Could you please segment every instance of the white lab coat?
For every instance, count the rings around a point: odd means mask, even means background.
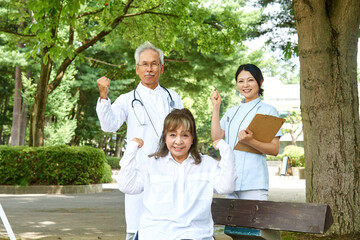
[[[154,90],[146,87],[139,83],[136,89],[136,99],[140,100],[144,105],[144,109],[141,105],[139,101],[134,101],[134,90],[119,96],[111,106],[111,100],[98,99],[96,110],[100,121],[101,129],[106,132],[114,132],[118,130],[125,121],[127,125],[127,133],[126,138],[129,143],[134,137],[140,138],[144,140],[144,146],[138,151],[136,157],[138,163],[140,159],[147,159],[148,155],[156,151],[163,127],[163,122],[168,113],[175,108],[180,109],[184,107],[180,97],[175,91],[168,89],[175,104],[173,107],[170,107],[170,97],[166,90],[158,85]],[[134,233],[138,230],[140,218],[143,211],[142,194],[130,195],[125,194],[125,215],[128,233]],[[134,107],[132,107],[132,102]]]
[[[235,150],[234,151],[237,175],[238,177],[236,185],[236,191],[259,190],[268,190],[269,186],[269,175],[266,160],[266,154],[258,154]],[[225,141],[233,148],[238,141],[238,132],[244,129],[246,129],[257,113],[278,117],[278,112],[274,107],[263,102],[258,98],[251,101],[231,108],[225,113],[220,122],[221,127],[225,132]],[[280,129],[275,136],[280,137],[283,135]]]

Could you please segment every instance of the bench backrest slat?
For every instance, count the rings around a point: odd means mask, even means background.
[[[231,199],[214,198],[212,205],[212,214],[215,224],[233,226],[275,230],[301,232],[323,234],[329,229],[333,222],[331,211],[329,205],[306,203],[296,203],[278,202],[266,201]]]

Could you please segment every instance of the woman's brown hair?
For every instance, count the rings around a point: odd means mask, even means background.
[[[185,109],[175,109],[167,115],[164,121],[163,131],[159,142],[159,146],[156,152],[148,156],[151,157],[155,157],[156,160],[160,157],[165,157],[169,151],[166,145],[166,136],[168,132],[173,131],[182,126],[185,131],[189,131],[193,138],[193,143],[190,148],[189,152],[194,159],[195,160],[195,164],[199,164],[201,162],[201,158],[200,154],[198,150],[198,140],[196,132],[196,127],[194,118],[192,114],[188,109],[184,108]]]

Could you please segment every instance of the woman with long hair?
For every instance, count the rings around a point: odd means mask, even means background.
[[[214,191],[218,194],[228,194],[234,191],[236,178],[233,151],[224,140],[215,140],[213,146],[220,151],[221,161],[217,161],[209,156],[200,154],[198,150],[198,142],[194,117],[188,109],[175,109],[165,118],[163,130],[157,152],[142,160],[140,164],[136,166],[135,159],[137,150],[142,147],[143,141],[136,137],[130,142],[120,163],[121,169],[117,177],[118,184],[120,191],[129,194],[135,194],[143,192],[145,210],[141,217],[138,239],[143,240],[164,240],[193,239],[212,240],[214,231],[211,210],[211,205]]]

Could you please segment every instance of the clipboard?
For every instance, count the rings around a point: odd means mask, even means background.
[[[255,116],[247,128],[253,132],[253,137],[257,140],[263,142],[270,143],[285,121],[285,119],[268,115],[260,114],[256,114]],[[234,150],[244,151],[253,153],[262,154],[261,152],[249,146],[249,145],[239,142],[235,145]]]

